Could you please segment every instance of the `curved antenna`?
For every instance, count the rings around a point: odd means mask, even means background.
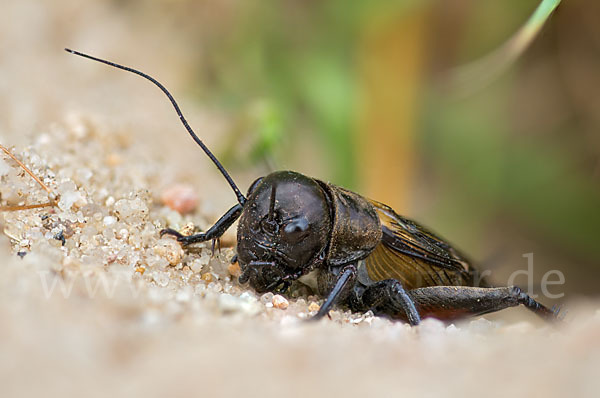
[[[167,96],[174,108],[182,123],[190,135],[206,154],[213,162],[227,181],[233,190],[239,203],[243,206],[246,200],[246,199],[225,169],[217,159],[194,132],[183,115],[177,103],[173,97],[169,92],[162,84],[152,77],[144,73],[129,67],[121,65],[105,60],[85,54],[80,52],[65,48],[67,52],[102,63],[120,69],[136,74],[145,78],[153,83]]]

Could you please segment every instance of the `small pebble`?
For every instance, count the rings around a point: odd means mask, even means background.
[[[308,307],[308,310],[311,312],[315,312],[319,310],[320,306],[315,302],[311,302]]]
[[[116,235],[117,238],[120,239],[127,240],[127,239],[129,236],[129,232],[127,229],[123,228],[121,229],[120,229]]]
[[[107,155],[105,159],[106,163],[109,167],[115,167],[121,164],[122,163],[122,159],[119,155],[114,153],[111,153]]]
[[[168,285],[169,281],[169,274],[166,272],[157,271],[153,273],[153,278],[157,285],[162,287],[166,287]]]
[[[187,184],[175,184],[166,188],[161,194],[161,199],[162,203],[181,214],[185,214],[190,213],[195,210],[198,204],[198,196],[193,187]]]
[[[63,210],[67,211],[74,207],[77,209],[82,207],[87,204],[87,200],[83,197],[81,193],[77,191],[69,191],[62,194],[58,203],[58,207]]]
[[[124,220],[130,222],[138,222],[142,220],[147,215],[149,210],[146,203],[139,198],[135,198],[130,200],[126,199],[121,199],[115,202],[114,209],[115,207],[115,212],[119,217],[119,219]]]
[[[272,303],[274,307],[280,309],[284,310],[288,308],[289,304],[288,300],[282,296],[280,295],[274,295],[272,299]]]
[[[0,176],[3,176],[8,174],[11,169],[11,167],[4,159],[0,158]]]
[[[180,263],[184,255],[184,252],[181,246],[177,241],[170,239],[160,239],[154,247],[153,249],[154,253],[163,258],[167,260],[170,265],[174,266]]]
[[[272,304],[274,294],[270,292],[268,292],[261,295],[259,300],[264,304],[268,304],[266,303]]]
[[[182,235],[189,236],[193,234],[195,230],[195,226],[193,223],[189,222],[182,228],[179,231]]]
[[[190,269],[194,272],[196,273],[200,272],[203,268],[203,264],[198,260],[200,259],[194,259],[189,265]]]
[[[103,218],[103,222],[105,226],[109,226],[115,224],[117,220],[115,217],[111,216],[106,216]]]

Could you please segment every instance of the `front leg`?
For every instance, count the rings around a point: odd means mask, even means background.
[[[166,234],[171,235],[176,237],[178,242],[182,243],[184,246],[195,243],[203,242],[220,238],[223,234],[240,216],[243,208],[239,203],[229,210],[210,228],[205,233],[201,233],[188,236],[183,235],[177,231],[169,228],[160,231],[160,235],[162,236]]]
[[[345,290],[348,285],[353,281],[356,275],[357,270],[355,264],[349,264],[344,267],[338,275],[336,282],[333,288],[329,294],[324,304],[320,308],[315,316],[314,316],[309,320],[317,320],[321,318],[328,313],[331,308],[339,299],[341,295]]]
[[[419,325],[421,318],[413,300],[405,290],[400,282],[394,279],[387,279],[375,283],[369,286],[357,297],[357,301],[362,309],[371,309],[375,312],[390,315],[400,314],[401,318],[408,321],[412,325]]]

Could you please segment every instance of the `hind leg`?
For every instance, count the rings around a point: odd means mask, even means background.
[[[518,287],[513,286],[509,287],[487,288],[456,286],[435,286],[415,289],[407,292],[418,310],[421,317],[431,316],[439,319],[450,320],[465,316],[479,315],[497,311],[507,308],[522,305],[542,317],[549,320],[557,318],[557,313],[536,301]],[[396,317],[403,318],[400,312]]]

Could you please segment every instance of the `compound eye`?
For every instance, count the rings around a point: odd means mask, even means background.
[[[309,228],[309,224],[308,220],[304,217],[297,217],[288,222],[284,227],[283,232],[286,237],[290,240],[299,240],[306,235]]]

